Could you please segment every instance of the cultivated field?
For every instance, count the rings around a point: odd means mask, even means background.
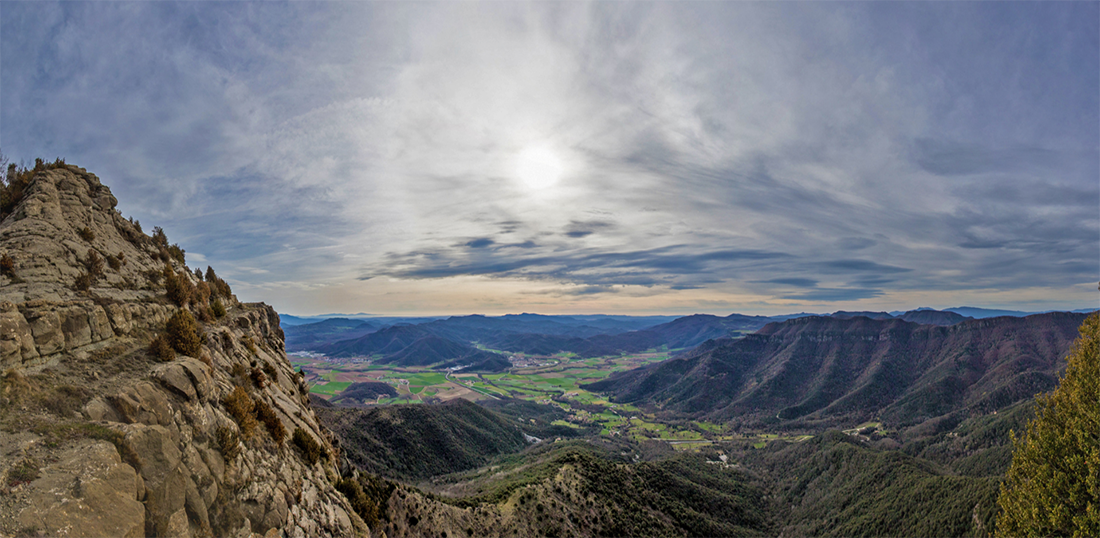
[[[473,401],[495,398],[515,398],[558,407],[569,413],[567,420],[559,420],[553,424],[575,428],[594,428],[602,435],[627,437],[638,441],[651,440],[667,441],[677,450],[696,448],[717,441],[748,437],[756,438],[760,447],[767,441],[779,439],[775,434],[738,435],[728,431],[721,425],[702,421],[684,421],[666,422],[633,406],[613,403],[600,394],[583,390],[580,385],[600,380],[617,371],[630,369],[665,360],[670,356],[667,352],[649,352],[637,354],[587,359],[577,359],[565,354],[549,357],[512,356],[513,369],[502,373],[455,373],[430,369],[377,365],[363,360],[345,361],[314,357],[290,356],[292,364],[306,372],[312,393],[327,399],[335,398],[352,383],[370,381],[386,383],[396,389],[397,396],[354,402],[362,405],[417,404],[428,401],[461,398]]]

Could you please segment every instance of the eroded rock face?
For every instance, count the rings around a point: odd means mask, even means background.
[[[42,476],[35,481],[36,487],[28,489],[27,502],[14,516],[23,529],[40,529],[50,536],[89,537],[119,536],[124,538],[145,536],[146,510],[138,498],[137,475],[132,467],[122,462],[114,446],[104,441],[98,441],[64,450],[57,455],[59,461],[42,469]]]
[[[148,352],[149,340],[165,331],[165,321],[181,308],[168,300],[162,278],[166,263],[193,287],[201,282],[190,269],[160,254],[161,247],[115,210],[116,198],[94,175],[72,166],[39,172],[12,215],[0,222],[0,251],[14,260],[14,272],[0,275],[0,419],[0,536],[30,533],[63,536],[367,536],[370,532],[332,485],[339,477],[339,453],[309,407],[307,387],[286,359],[277,313],[265,304],[240,304],[234,296],[220,297],[229,313],[202,324],[203,344],[200,354],[162,362]],[[225,399],[240,386],[256,408],[270,408],[269,423],[257,422],[250,431],[228,409]],[[320,442],[331,457],[310,466],[289,439],[298,427]],[[86,270],[89,249],[106,261],[102,275],[85,291],[74,283]],[[199,318],[202,305],[184,303]]]
[[[39,172],[26,190],[24,198],[9,217],[0,222],[0,250],[12,259],[14,266],[13,273],[0,275],[0,369],[32,366],[58,360],[60,356],[139,329],[151,330],[161,326],[171,311],[155,301],[159,291],[148,275],[163,269],[163,262],[152,258],[159,250],[138,228],[114,209],[116,199],[97,177],[79,168],[73,166]],[[118,265],[106,264],[88,293],[74,288],[77,277],[88,270],[85,264],[92,250],[102,261],[112,257]]]

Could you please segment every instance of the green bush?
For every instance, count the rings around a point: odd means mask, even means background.
[[[180,309],[168,320],[166,327],[169,342],[176,351],[192,357],[197,357],[201,354],[202,336],[201,328],[188,310]]]
[[[88,242],[92,242],[95,238],[95,233],[88,227],[86,226],[78,231],[78,235],[84,240]]]
[[[170,265],[166,264],[163,273],[165,280],[166,291],[168,298],[176,304],[181,307],[185,306],[191,299],[194,292],[194,287],[189,280],[176,274]]]
[[[151,237],[155,245],[166,248],[168,245],[166,234],[162,228],[158,226],[155,226]]]
[[[300,451],[303,458],[309,465],[314,465],[323,458],[327,458],[327,453],[321,445],[317,443],[309,433],[305,432],[301,427],[295,429],[292,438],[292,442]]]
[[[286,436],[286,431],[284,426],[271,406],[265,401],[257,398],[254,402],[254,409],[256,416],[260,422],[264,424],[269,433],[279,446],[281,447]]]
[[[216,282],[217,291],[219,295],[224,297],[228,299],[232,296],[232,291],[229,285],[226,281],[219,278]]]
[[[360,483],[351,478],[341,478],[336,485],[336,489],[345,496],[351,506],[369,527],[376,525],[379,521],[381,513],[377,504],[365,494]]]
[[[207,282],[211,289],[212,294],[222,297],[227,298],[231,297],[232,293],[231,289],[228,283],[218,277],[212,267],[208,266],[205,275],[205,281]]]
[[[177,244],[173,244],[167,247],[167,251],[170,257],[178,261],[181,265],[185,264],[185,251]]]
[[[209,323],[214,321],[215,319],[209,307],[205,305],[201,304],[195,307],[195,314],[199,320],[204,323]]]
[[[196,304],[200,305],[204,305],[208,304],[211,293],[210,287],[207,283],[200,280],[194,287],[193,299]]]
[[[163,335],[158,335],[150,342],[149,351],[152,356],[164,362],[170,361],[175,359],[175,351]]]
[[[242,387],[238,386],[222,402],[229,413],[237,423],[240,429],[240,434],[243,439],[250,439],[254,433],[257,423],[253,413],[255,404],[246,390]]]
[[[120,259],[114,255],[108,254],[106,258],[107,265],[113,270],[117,271],[121,269],[122,263]]]
[[[216,318],[221,318],[225,316],[227,312],[225,307],[219,299],[215,299],[211,306],[211,310],[213,314]]]
[[[34,169],[19,168],[16,164],[12,163],[8,165],[5,185],[0,185],[0,214],[5,216],[13,212],[14,208],[22,199],[26,190],[35,174],[45,169],[44,165],[39,167],[37,162]]]

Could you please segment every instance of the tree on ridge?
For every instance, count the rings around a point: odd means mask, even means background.
[[[997,535],[1014,537],[1051,536],[1100,537],[1100,311],[1089,316],[1079,328],[1080,334],[1067,358],[1069,364],[1064,376],[1055,391],[1037,397],[1036,417],[1028,423],[1026,435],[1020,438],[1013,436],[1014,449],[1012,462],[1001,488],[999,503],[1001,511],[997,524]]]

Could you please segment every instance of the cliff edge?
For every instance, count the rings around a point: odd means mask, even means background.
[[[319,424],[309,405],[307,386],[286,358],[278,315],[269,305],[240,303],[211,267],[204,273],[186,268],[184,252],[157,227],[151,236],[116,210],[117,200],[98,178],[81,168],[59,162],[30,170],[0,230],[0,536],[365,536],[371,533],[337,490],[342,457],[331,435]]]

